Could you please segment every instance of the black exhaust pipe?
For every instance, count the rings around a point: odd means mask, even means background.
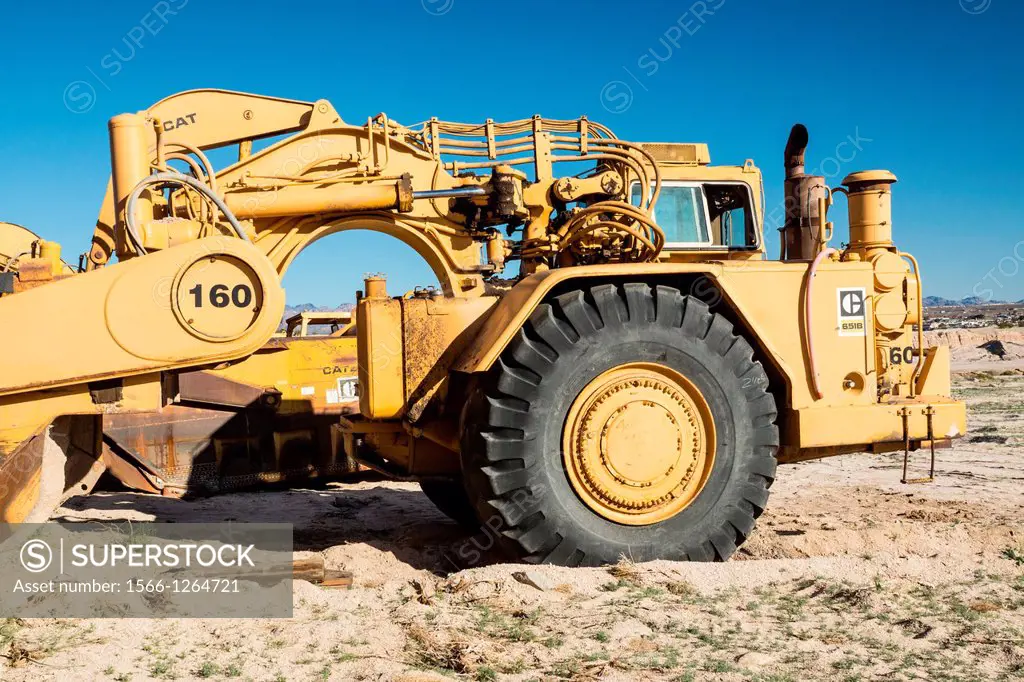
[[[808,130],[803,124],[797,123],[792,127],[784,152],[785,158],[784,160],[787,179],[804,174],[805,157],[805,153],[809,138]]]
[[[823,176],[805,174],[805,154],[809,139],[808,129],[803,125],[798,123],[792,127],[784,152],[785,176],[785,224],[781,231],[781,260],[811,260],[816,253],[819,245],[819,198],[825,197],[825,180]]]

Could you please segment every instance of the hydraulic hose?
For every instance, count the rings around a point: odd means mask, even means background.
[[[805,288],[804,303],[804,322],[807,345],[807,359],[812,391],[816,400],[820,400],[823,396],[819,383],[819,375],[817,371],[813,341],[812,310],[812,301],[813,283],[818,266],[826,257],[839,252],[833,248],[825,248],[816,255],[808,270]]]
[[[145,255],[146,252],[134,221],[134,212],[141,194],[146,188],[154,185],[171,184],[185,185],[195,190],[210,200],[223,214],[239,238],[247,242],[251,240],[234,215],[221,198],[209,187],[196,179],[177,172],[158,172],[144,179],[137,185],[129,196],[125,210],[125,221],[126,231],[139,255]]]

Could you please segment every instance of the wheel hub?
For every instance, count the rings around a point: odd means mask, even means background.
[[[568,475],[574,490],[591,509],[607,519],[630,525],[645,525],[658,522],[675,515],[689,504],[701,490],[713,465],[714,453],[714,427],[709,408],[701,393],[682,375],[667,367],[651,363],[630,363],[605,372],[589,383],[575,400],[568,414],[563,441],[563,454]]]

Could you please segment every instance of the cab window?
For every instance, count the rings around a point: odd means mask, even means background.
[[[707,199],[712,231],[720,236],[716,243],[733,248],[743,248],[757,246],[757,239],[749,203],[749,193],[745,186],[736,184],[706,184],[704,190]]]
[[[655,209],[654,219],[666,234],[666,247],[708,245],[712,243],[709,234],[707,213],[702,191],[700,185],[677,185],[664,182]],[[640,203],[640,183],[635,183],[633,189],[633,204]]]
[[[664,181],[654,213],[654,219],[666,234],[666,249],[694,247],[720,247],[741,249],[757,247],[757,237],[750,202],[750,194],[746,185],[730,183],[707,183]],[[640,201],[640,183],[634,183],[632,187],[632,200],[635,205]]]

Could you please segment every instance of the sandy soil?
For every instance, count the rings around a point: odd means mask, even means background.
[[[110,493],[72,500],[54,518],[79,519],[112,518],[172,521],[257,520],[294,522],[298,550],[323,554],[328,567],[353,570],[357,582],[352,590],[327,590],[295,581],[295,617],[287,620],[10,620],[0,624],[0,680],[142,679],[346,680],[541,679],[660,680],[1024,680],[1024,375],[978,371],[956,376],[956,392],[970,403],[971,434],[951,449],[938,452],[938,480],[931,485],[901,486],[901,455],[855,455],[781,467],[768,508],[753,536],[732,561],[723,564],[623,563],[609,569],[569,569],[496,563],[486,534],[471,535],[438,513],[413,484],[368,481],[323,489],[240,495],[182,502],[125,493]],[[927,456],[917,452],[911,465],[922,471]],[[522,571],[543,590],[516,579]],[[460,558],[481,556],[475,567]]]
[[[1024,330],[1016,328],[1004,329],[992,327],[977,329],[959,329],[937,330],[925,332],[927,345],[947,345],[951,350],[951,364],[954,371],[999,371],[1011,369],[1024,369]]]

